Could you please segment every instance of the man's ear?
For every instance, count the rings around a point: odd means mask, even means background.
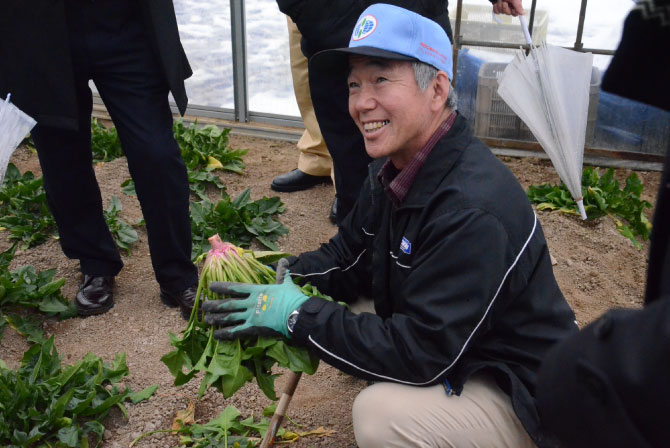
[[[432,84],[432,95],[433,93],[431,104],[435,111],[438,111],[444,108],[449,92],[452,87],[448,76],[444,71],[438,71],[437,75]]]

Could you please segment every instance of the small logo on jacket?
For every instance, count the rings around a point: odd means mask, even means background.
[[[412,253],[411,252],[411,242],[405,237],[403,237],[400,245],[400,249],[403,253],[408,254]]]
[[[370,35],[375,30],[377,25],[377,21],[375,17],[371,15],[366,15],[358,22],[354,29],[352,37],[352,41],[357,41],[362,39]]]

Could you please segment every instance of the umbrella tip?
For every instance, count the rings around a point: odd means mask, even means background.
[[[9,104],[10,103],[11,93],[8,93],[6,98],[5,102]]]
[[[582,199],[581,199],[577,201],[578,208],[582,219],[582,220],[586,220],[587,218],[587,217]]]

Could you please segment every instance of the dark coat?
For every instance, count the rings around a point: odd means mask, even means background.
[[[394,209],[376,178],[384,158],[373,162],[359,200],[350,215],[346,218],[337,235],[317,251],[302,254],[289,265],[291,270],[338,300],[354,300],[361,291],[373,298],[377,315],[351,313],[335,303],[312,297],[302,307],[291,339],[313,349],[325,361],[350,374],[371,380],[391,381],[418,386],[432,385],[447,379],[457,394],[470,375],[484,369],[495,377],[500,387],[511,397],[514,410],[530,435],[541,445],[534,395],[536,371],[546,351],[555,343],[577,331],[573,313],[561,293],[553,275],[548,248],[540,225],[524,192],[512,173],[470,132],[464,119],[459,116],[450,131],[433,148],[400,208]]]
[[[76,130],[78,121],[64,0],[3,0],[0,12],[0,97],[5,98],[8,92],[12,94],[12,102],[43,125]],[[185,111],[188,102],[183,82],[192,72],[179,39],[175,14],[172,0],[136,0],[142,11],[142,19],[161,65],[170,89],[181,113]]]
[[[666,142],[668,148],[653,221],[644,308],[640,310],[612,310],[552,350],[543,364],[538,377],[538,408],[545,426],[567,448],[629,448],[670,447],[670,259],[670,151],[670,142]],[[637,4],[626,20],[622,40],[603,81],[602,89],[670,111],[669,65],[661,62],[670,49],[670,0],[643,0]]]
[[[343,1],[321,0],[277,0],[280,11],[286,14],[295,22],[303,37],[301,43],[303,53],[308,59],[317,52],[322,50],[343,47],[347,46],[357,20],[362,12],[369,6],[379,2],[371,0],[349,0]],[[409,1],[390,0],[383,3],[394,4],[413,11],[434,20],[446,29],[451,40],[451,31],[448,18],[447,8],[448,0],[419,0]]]

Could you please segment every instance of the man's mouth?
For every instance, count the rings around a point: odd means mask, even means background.
[[[379,121],[364,123],[363,127],[364,127],[365,132],[372,132],[382,128],[382,127],[386,125],[391,121],[387,120],[382,120],[384,121]]]

